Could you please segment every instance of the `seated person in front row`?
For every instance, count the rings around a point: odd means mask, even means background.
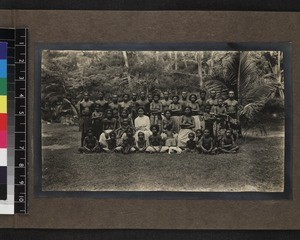
[[[133,133],[132,129],[128,128],[126,132],[126,136],[123,137],[121,146],[119,146],[114,150],[117,152],[121,152],[125,154],[127,154],[132,153],[136,151],[136,147],[135,138],[133,137]]]
[[[94,135],[92,130],[90,128],[87,133],[87,135],[84,139],[83,143],[83,147],[81,147],[78,149],[80,153],[99,153],[100,151],[100,147],[97,139]]]
[[[178,154],[182,152],[182,150],[181,148],[177,146],[177,134],[174,133],[174,128],[173,130],[172,125],[167,125],[165,130],[163,134],[162,135],[164,136],[165,140],[165,146],[169,148],[169,149],[168,153],[170,154],[176,152],[174,153],[178,153]]]
[[[213,154],[215,153],[214,146],[214,142],[213,138],[212,138],[209,130],[207,129],[205,129],[204,132],[204,134],[198,143],[197,148],[197,149],[199,152],[200,153],[209,154]]]
[[[221,143],[221,147],[219,148],[220,152],[227,153],[236,153],[239,148],[236,144],[235,146],[235,144],[232,132],[229,128],[227,131],[226,129],[225,136],[222,138]]]
[[[136,148],[138,152],[145,152],[145,151],[147,147],[147,142],[145,138],[145,134],[143,132],[139,132],[138,135],[138,140],[136,142]]]
[[[195,134],[192,132],[191,131],[188,135],[188,139],[189,139],[186,144],[186,149],[185,147],[186,152],[194,152],[196,151],[196,147]]]
[[[106,141],[106,144],[101,147],[103,147],[103,151],[106,152],[110,153],[115,151],[115,150],[117,146],[117,141],[116,134],[115,132],[111,132],[109,133],[109,137]]]
[[[159,126],[157,125],[152,125],[150,129],[152,131],[152,135],[149,138],[149,145],[146,150],[146,152],[151,153],[160,152],[164,152],[168,151],[169,148],[167,146],[163,146],[163,141],[161,135],[158,134],[159,128]]]

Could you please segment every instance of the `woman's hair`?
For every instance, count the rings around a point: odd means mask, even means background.
[[[168,111],[172,116],[172,111],[168,109],[164,111],[164,114],[165,116]]]
[[[124,98],[126,95],[129,99],[130,97],[130,95],[126,93],[124,93],[122,97]]]
[[[158,98],[159,99],[160,99],[160,95],[157,93],[156,93],[152,95],[153,99],[156,95]]]
[[[150,130],[152,131],[155,127],[158,131],[159,130],[159,126],[156,124],[152,125],[151,124]]]
[[[175,96],[179,101],[179,96],[178,95],[173,95],[172,98],[172,100]]]
[[[195,94],[191,94],[189,97],[190,102],[192,100],[190,99],[194,96],[196,99],[197,101],[197,95]]]
[[[185,106],[184,108],[184,112],[187,108],[191,111],[192,111],[192,108],[189,106]]]
[[[145,108],[141,106],[140,105],[137,109],[137,113],[139,110],[143,110],[145,113]]]

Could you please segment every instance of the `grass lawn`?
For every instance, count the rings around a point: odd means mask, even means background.
[[[78,149],[80,142],[80,133],[77,126],[67,126],[60,124],[48,124],[42,123],[43,136],[42,141],[42,153],[43,157],[42,172],[42,191],[212,191],[216,192],[221,191],[235,192],[240,191],[269,192],[278,192],[283,191],[284,181],[284,139],[282,130],[269,130],[267,136],[250,136],[243,140],[238,141],[241,150],[236,154],[202,155],[195,153],[185,153],[177,155],[170,155],[166,153],[156,154],[137,153],[128,155],[103,153],[99,154],[79,154]]]

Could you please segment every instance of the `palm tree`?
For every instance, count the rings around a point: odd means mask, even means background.
[[[237,98],[239,102],[240,108],[240,114],[244,116],[250,120],[254,119],[256,113],[258,113],[264,106],[269,99],[273,98],[276,91],[278,87],[278,81],[274,81],[274,76],[269,74],[261,75],[258,74],[257,67],[254,59],[251,55],[251,52],[245,52],[241,51],[233,54],[229,57],[227,55],[225,63],[226,72],[225,76],[215,76],[206,82],[206,89],[211,90],[216,90],[222,93],[228,90],[236,90],[237,94]]]

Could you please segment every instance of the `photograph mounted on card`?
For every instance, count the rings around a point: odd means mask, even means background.
[[[291,194],[291,155],[290,151],[291,129],[291,69],[290,43],[234,43],[122,44],[43,44],[36,45],[35,54],[35,99],[35,112],[39,114],[35,118],[35,141],[40,147],[35,148],[35,189],[37,194],[43,196],[93,196],[101,198],[142,198],[175,199],[179,198],[196,199],[288,199]]]

